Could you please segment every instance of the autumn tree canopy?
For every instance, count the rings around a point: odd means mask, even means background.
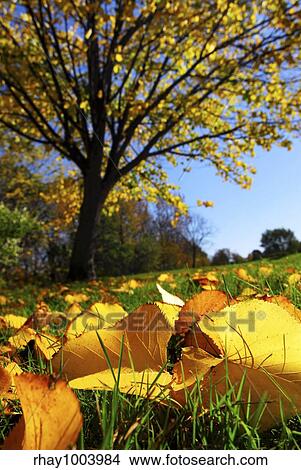
[[[209,0],[205,2],[196,0],[143,0],[108,0],[104,2],[92,0],[2,0],[0,10],[0,42],[1,54],[0,77],[0,130],[2,142],[11,141],[22,147],[29,141],[36,147],[41,146],[46,154],[58,155],[75,164],[83,178],[83,197],[70,267],[70,278],[86,278],[93,275],[93,242],[99,213],[115,187],[126,181],[126,194],[135,198],[143,182],[147,182],[147,190],[151,196],[158,187],[164,192],[162,157],[172,164],[182,163],[187,171],[192,160],[205,161],[213,165],[221,177],[234,181],[243,187],[250,187],[250,175],[255,171],[243,157],[253,155],[256,144],[268,149],[276,142],[288,147],[287,133],[297,129],[300,92],[296,73],[300,59],[301,10],[298,1],[269,0]]]

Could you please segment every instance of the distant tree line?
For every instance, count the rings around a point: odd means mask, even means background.
[[[245,258],[236,253],[232,253],[228,248],[218,249],[211,259],[211,263],[214,265],[222,265],[232,263],[240,263],[246,261],[255,261],[264,258],[277,258],[294,253],[301,252],[301,242],[296,237],[292,230],[283,228],[275,228],[277,229],[267,230],[262,234],[260,243],[262,250],[256,249],[254,250]]]

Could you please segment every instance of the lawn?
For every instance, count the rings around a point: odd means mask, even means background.
[[[87,283],[60,284],[28,283],[21,282],[9,284],[1,280],[0,311],[0,341],[3,365],[13,359],[23,371],[44,375],[52,372],[52,359],[48,360],[37,350],[34,338],[21,344],[12,351],[8,346],[8,340],[18,331],[15,325],[7,326],[5,319],[9,315],[29,317],[35,312],[52,312],[55,318],[67,320],[74,312],[89,310],[94,303],[120,304],[128,314],[146,303],[162,301],[161,296],[156,286],[157,282],[170,293],[186,301],[202,291],[218,290],[226,293],[228,299],[237,299],[242,302],[248,299],[284,295],[297,309],[301,307],[301,253],[276,260],[265,260],[235,265],[202,268],[197,270],[186,269],[161,273],[151,273],[124,277],[104,278]],[[178,406],[173,399],[147,399],[145,395],[122,393],[118,378],[112,390],[75,390],[84,418],[84,425],[77,441],[77,448],[85,449],[299,449],[301,445],[301,416],[296,416],[286,421],[282,415],[278,426],[262,431],[260,417],[265,406],[264,400],[258,403],[258,419],[255,426],[249,413],[242,413],[239,397],[231,387],[225,395],[216,397],[209,407],[204,408],[199,383],[187,391],[184,404]],[[0,418],[0,442],[4,440],[20,417],[21,409],[18,397],[12,396],[1,400],[2,412]],[[53,324],[51,334],[58,334]],[[108,358],[108,369],[110,369],[110,358]]]

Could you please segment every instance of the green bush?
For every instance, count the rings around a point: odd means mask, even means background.
[[[4,267],[15,264],[18,262],[22,249],[22,242],[25,238],[28,235],[38,228],[38,224],[36,220],[30,216],[27,210],[11,209],[4,204],[0,202],[0,267]]]

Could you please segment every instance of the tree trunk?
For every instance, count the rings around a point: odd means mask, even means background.
[[[195,243],[193,241],[192,248],[192,268],[195,268],[196,266],[196,251],[197,251],[196,249],[197,247]]]
[[[79,217],[79,221],[72,252],[69,271],[69,280],[87,280],[95,278],[94,256],[95,252],[95,243],[96,229],[99,215],[107,197],[109,190],[103,186],[100,177],[93,172],[86,174],[84,181],[84,195]]]

